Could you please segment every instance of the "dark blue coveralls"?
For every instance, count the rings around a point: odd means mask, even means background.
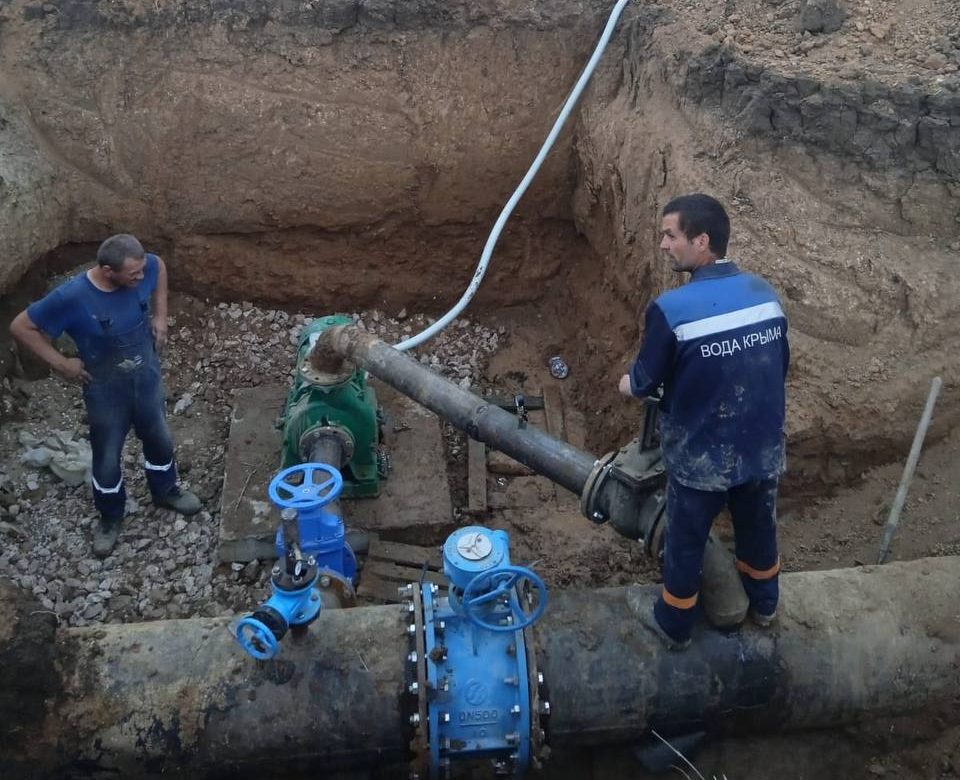
[[[779,594],[776,525],[777,480],[784,469],[785,378],[789,360],[786,319],[774,290],[764,279],[740,271],[733,262],[722,260],[695,270],[688,284],[660,295],[646,310],[643,343],[629,373],[632,393],[643,398],[664,387],[659,416],[661,444],[668,477],[667,516],[663,568],[664,589],[653,610],[660,625],[676,642],[688,639],[695,623],[705,546],[713,520],[726,504],[730,510],[734,526],[736,563],[752,608],[763,617],[775,613]]]
[[[156,255],[146,254],[143,280],[135,287],[105,292],[96,288],[84,273],[75,276],[29,307],[27,313],[31,321],[53,339],[66,331],[76,343],[79,355],[92,380],[84,385],[83,392],[89,423],[92,454],[92,486],[95,505],[105,520],[122,520],[126,501],[121,464],[122,448],[131,424],[143,445],[145,473],[153,497],[164,498],[176,488],[177,480],[173,441],[166,423],[164,411],[164,390],[159,362],[150,325],[150,298],[157,284],[159,265]]]

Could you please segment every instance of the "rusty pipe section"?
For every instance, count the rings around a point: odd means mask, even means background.
[[[406,778],[414,699],[408,692],[412,672],[406,610],[400,605],[324,611],[306,634],[285,644],[282,658],[265,664],[244,655],[225,629],[228,619],[198,619],[54,630],[50,616],[34,609],[23,595],[0,587],[0,611],[16,619],[0,627],[0,677],[14,685],[15,701],[0,694],[0,776],[41,778],[102,777],[262,777],[292,771],[376,768],[377,777]],[[650,586],[555,592],[545,616],[534,628],[537,662],[549,689],[551,743],[556,746],[598,745],[637,740],[650,726],[667,735],[696,730],[739,732],[824,727],[882,714],[906,712],[960,696],[960,616],[957,611],[960,556],[852,569],[784,574],[780,617],[770,630],[746,627],[724,634],[701,624],[687,652],[668,652],[640,622],[639,615],[653,603],[657,588]]]
[[[331,328],[323,333],[314,348],[315,352],[332,352],[352,362],[421,404],[472,437],[504,453],[576,494],[580,495],[594,467],[595,459],[590,455],[548,434],[535,426],[520,427],[516,416],[449,382],[421,365],[414,359],[388,345],[377,337],[355,326],[344,325]]]

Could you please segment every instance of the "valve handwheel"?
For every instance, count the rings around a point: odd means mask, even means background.
[[[270,660],[276,655],[278,647],[278,640],[272,631],[264,623],[252,616],[249,616],[239,621],[235,630],[236,639],[247,653],[258,660]]]
[[[305,463],[286,468],[277,474],[270,483],[268,493],[272,501],[281,508],[304,509],[318,508],[327,505],[338,498],[343,488],[343,477],[339,470],[327,464],[319,463]],[[301,477],[299,484],[290,481],[290,478]]]
[[[483,629],[498,632],[509,632],[521,630],[531,625],[538,620],[545,610],[547,602],[547,588],[542,579],[531,570],[520,566],[506,565],[479,574],[471,580],[462,593],[461,603],[468,618],[475,625]],[[502,625],[488,621],[482,611],[483,606],[494,602],[506,596],[513,622],[509,625]],[[520,593],[534,593],[538,595],[536,607],[531,612],[526,612],[518,600]],[[499,612],[491,615],[489,619],[499,620],[503,613]],[[524,584],[532,590],[521,588]]]

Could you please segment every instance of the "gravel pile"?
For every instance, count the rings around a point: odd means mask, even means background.
[[[0,573],[31,592],[66,625],[77,626],[100,623],[232,614],[258,604],[268,592],[269,562],[221,565],[216,559],[223,468],[233,389],[260,384],[289,384],[300,331],[313,320],[308,315],[261,309],[248,302],[210,305],[188,296],[172,296],[168,346],[163,353],[169,419],[177,445],[177,458],[182,481],[201,497],[205,509],[189,519],[152,506],[143,473],[139,442],[130,435],[124,453],[127,514],[119,542],[112,555],[102,562],[91,555],[91,533],[98,520],[86,484],[70,487],[48,469],[20,460],[27,450],[22,441],[44,440],[56,432],[71,432],[81,439],[87,436],[79,390],[55,378],[32,381],[4,379],[0,388],[0,413],[4,416],[0,444]],[[461,319],[412,354],[424,364],[468,389],[481,381],[485,360],[499,348],[505,334]],[[430,321],[426,316],[401,311],[394,317],[374,311],[352,314],[356,323],[393,344],[423,329]],[[456,433],[448,434],[455,460],[461,454]]]

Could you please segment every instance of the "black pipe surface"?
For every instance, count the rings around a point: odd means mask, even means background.
[[[745,731],[826,726],[884,713],[905,712],[960,695],[960,619],[957,608],[960,557],[834,571],[785,574],[779,621],[768,631],[749,626],[725,635],[702,625],[687,652],[668,652],[640,621],[639,614],[654,603],[656,586],[553,593],[547,613],[535,628],[538,664],[549,688],[551,741],[557,745],[600,744],[637,740],[651,725],[666,735],[698,730]],[[399,765],[397,776],[406,777],[411,673],[409,615],[401,605],[324,611],[303,638],[285,641],[278,661],[259,663],[246,656],[225,629],[226,619],[198,619],[60,630],[56,643],[57,695],[45,694],[46,720],[22,732],[20,745],[3,751],[0,768],[3,777],[156,776],[259,776],[299,761],[327,773],[336,767],[377,767],[378,777],[394,777],[384,766]],[[7,656],[0,634],[0,656],[29,670],[30,656]]]
[[[355,326],[345,325],[331,328],[322,334],[315,348],[324,349],[329,346],[339,355],[350,360],[382,381],[415,400],[470,436],[506,454],[579,496],[594,466],[594,457],[531,425],[521,428],[516,416],[445,380],[404,353],[398,351],[375,336]]]

